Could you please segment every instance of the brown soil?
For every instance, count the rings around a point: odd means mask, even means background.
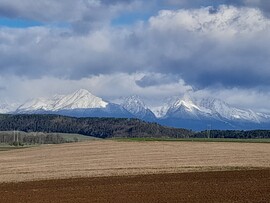
[[[53,180],[19,183],[4,183],[0,184],[0,202],[11,203],[22,202],[33,203],[48,202],[68,202],[72,203],[89,202],[115,202],[119,203],[140,202],[162,202],[166,203],[175,202],[243,202],[270,202],[270,169],[258,170],[214,172],[200,172],[173,174],[164,174],[148,175],[109,177],[84,178],[57,180]]]

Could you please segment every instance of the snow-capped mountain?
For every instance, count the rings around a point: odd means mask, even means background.
[[[202,98],[204,99],[193,98],[187,95],[183,96],[185,97],[178,98],[172,103],[164,117],[162,122],[163,124],[172,125],[178,127],[188,126],[193,129],[196,124],[198,129],[202,128],[206,128],[207,125],[213,125],[214,128],[222,128],[228,129],[246,128],[243,126],[259,126],[263,125],[269,121],[270,115],[261,113],[257,113],[251,110],[246,110],[233,107],[221,100],[213,98]]]
[[[176,97],[171,97],[164,99],[163,104],[159,106],[153,106],[151,107],[151,111],[154,113],[157,118],[164,118],[166,115],[169,109],[174,103],[178,97],[174,96]]]
[[[259,123],[262,121],[259,115],[258,115],[254,112],[250,110],[244,110],[236,108],[233,107],[221,100],[213,98],[204,98],[199,102],[199,106],[203,109],[203,108],[210,111],[209,112],[213,117],[216,116],[219,118],[228,120],[235,121],[239,120],[244,121]]]
[[[18,104],[14,103],[10,103],[4,100],[0,100],[0,114],[4,114],[9,113],[15,111],[18,106]]]
[[[211,98],[194,98],[187,94],[182,97],[172,97],[165,100],[165,104],[161,106],[148,108],[143,100],[138,96],[132,96],[124,98],[121,98],[120,102],[113,103],[103,100],[103,99],[92,94],[86,90],[82,89],[67,95],[56,95],[51,98],[40,98],[28,101],[20,106],[15,110],[15,106],[11,105],[6,102],[0,102],[0,113],[7,113],[52,114],[56,114],[80,117],[106,117],[139,118],[148,121],[154,121],[164,125],[193,129],[194,130],[201,130],[206,129],[210,124],[212,129],[270,129],[270,114],[254,112],[255,111],[236,108],[219,99]]]
[[[233,107],[221,100],[213,98],[193,99],[189,96],[185,96],[181,99],[176,100],[173,104],[169,109],[165,117],[178,117],[185,118],[202,119],[203,117],[208,118],[220,120],[237,121],[237,120],[250,122],[254,122],[258,123],[262,121],[259,115],[254,112],[250,110],[244,110]]]
[[[82,109],[103,108],[105,108],[109,104],[100,98],[93,95],[88,91],[83,89],[81,89],[71,94],[65,96],[63,95],[57,95],[55,96],[51,99],[40,98],[32,100],[31,100],[20,106],[17,110],[18,113],[33,111],[56,111],[63,110]]]
[[[145,104],[140,97],[136,95],[133,95],[128,97],[122,98],[122,101],[120,105],[124,108],[129,112],[135,116],[135,117],[146,120],[155,120],[155,118],[156,118],[154,114]]]
[[[64,96],[58,100],[57,101],[54,105],[54,110],[65,109],[79,109],[98,108],[106,108],[106,107],[108,104],[109,103],[102,100],[102,99],[93,95],[88,91],[83,89],[80,89],[74,93],[66,96]]]
[[[19,113],[28,112],[42,110],[47,111],[52,110],[53,102],[54,101],[49,99],[43,98],[39,98],[31,100],[30,100],[18,107],[19,108],[15,111]]]
[[[122,107],[120,105],[114,104],[107,102],[100,98],[92,94],[88,91],[84,89],[81,89],[73,93],[66,95],[55,95],[52,99],[40,98],[31,100],[20,106],[14,113],[41,113],[58,114],[70,116],[83,117],[132,117],[132,115]]]
[[[199,106],[196,105],[188,95],[186,95],[182,98],[184,99],[176,99],[174,103],[170,106],[165,116],[165,117],[174,118],[195,119],[199,119],[201,114],[206,113],[202,111]]]

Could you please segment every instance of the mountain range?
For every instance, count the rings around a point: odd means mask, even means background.
[[[30,100],[25,103],[20,105],[16,109],[14,105],[10,105],[5,102],[1,102],[0,107],[0,113],[21,114],[57,114],[76,117],[95,117],[138,118],[147,121],[155,122],[168,126],[186,128],[194,130],[217,129],[236,129],[240,130],[261,129],[270,129],[270,114],[256,112],[249,110],[236,108],[219,99],[213,98],[207,98],[199,99],[186,95],[182,97],[173,97],[168,99],[163,106],[152,108],[147,107],[142,99],[138,96],[133,96],[122,98],[117,104],[105,100],[92,94],[88,90],[81,89],[73,93],[66,95],[57,95],[49,99],[45,98],[41,98]]]

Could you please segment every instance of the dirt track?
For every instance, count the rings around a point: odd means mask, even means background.
[[[65,202],[69,203],[92,202],[115,202],[119,203],[140,202],[198,202],[257,202],[266,203],[270,201],[270,169],[266,170],[241,171],[213,172],[201,172],[191,173],[169,174],[143,175],[137,176],[111,177],[89,178],[58,180],[54,180],[20,183],[14,183],[0,184],[0,202],[10,203],[21,202],[35,203],[48,202]]]

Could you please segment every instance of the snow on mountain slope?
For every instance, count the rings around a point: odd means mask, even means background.
[[[53,110],[68,109],[77,109],[96,108],[104,108],[109,104],[100,98],[93,95],[88,91],[83,89],[80,89],[74,93],[63,97],[56,101],[53,106]]]
[[[132,96],[124,98],[123,97],[123,101],[121,105],[130,112],[134,114],[143,113],[147,110],[146,106],[139,96],[135,95],[132,95]]]
[[[176,111],[180,108],[185,108],[186,110],[187,111],[192,113],[193,112],[197,111],[201,111],[200,107],[195,104],[195,103],[189,95],[184,95],[183,99],[177,99],[172,105],[169,110],[172,111]]]
[[[164,118],[166,115],[171,106],[173,106],[173,105],[178,98],[179,100],[179,97],[175,96],[174,96],[164,99],[163,104],[158,106],[151,106],[150,108],[153,113],[154,113],[157,118]]]
[[[222,118],[224,118],[228,120],[239,120],[255,122],[259,123],[260,121],[259,117],[252,111],[250,110],[244,110],[232,107],[228,104],[218,99],[212,98],[204,98],[199,102],[199,106],[203,107],[210,110],[211,111],[211,115],[217,115]]]
[[[6,113],[10,113],[14,111],[18,106],[18,104],[12,103],[10,103],[4,100],[0,100],[0,113],[4,114]]]
[[[30,100],[25,103],[18,108],[17,111],[23,112],[26,111],[30,111],[43,110],[47,111],[45,110],[52,110],[53,102],[53,100],[51,100],[43,98],[37,98],[39,99]]]
[[[42,98],[31,100],[20,106],[17,110],[17,112],[21,113],[22,112],[43,111],[53,111],[77,109],[81,109],[100,108],[104,108],[109,104],[100,98],[93,95],[88,91],[83,89],[81,89],[71,94],[65,96],[63,95],[57,95],[52,98],[53,99],[48,99]]]
[[[256,113],[251,110],[246,110],[240,109],[233,107],[221,100],[213,98],[194,99],[186,95],[182,98],[176,99],[174,103],[170,106],[165,116],[167,119],[172,117],[177,118],[200,119],[200,120],[205,119],[211,119],[223,121],[244,122],[248,122],[259,123],[264,121],[267,116],[264,114],[260,114]]]
[[[168,117],[187,119],[200,119],[200,115],[204,113],[198,105],[192,100],[190,96],[186,95],[182,98],[177,98],[171,106],[169,107],[168,112],[167,112],[165,117],[170,118]]]
[[[147,119],[154,119],[155,117],[154,113],[148,108],[147,108],[145,104],[140,97],[136,95],[133,95],[128,97],[122,98],[122,102],[119,104],[123,107],[129,112],[138,118]]]
[[[151,110],[157,118],[163,118],[166,114],[169,108],[170,107],[166,104],[165,104],[161,106],[154,106],[150,108]]]

